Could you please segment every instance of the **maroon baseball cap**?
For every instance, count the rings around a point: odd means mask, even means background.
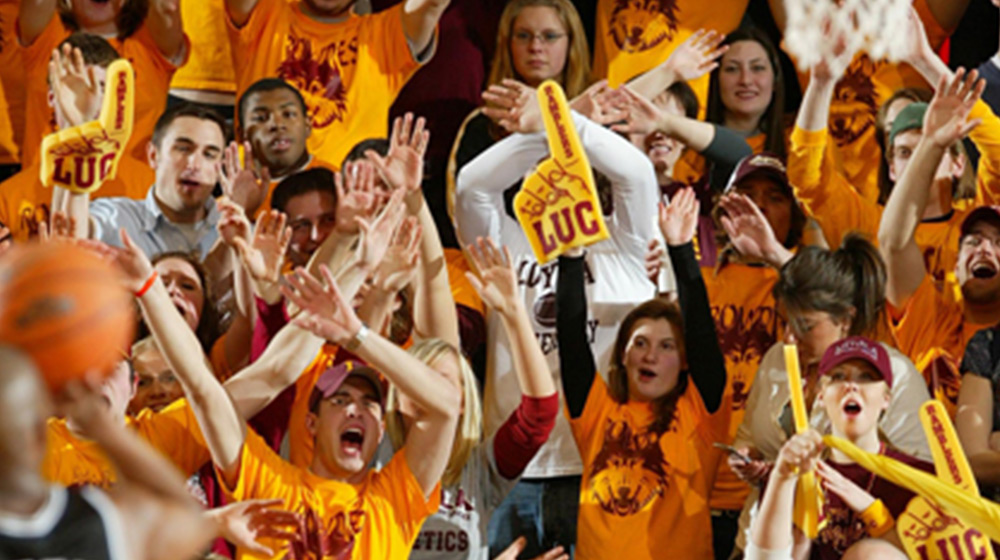
[[[384,380],[378,372],[360,360],[348,360],[332,366],[322,373],[318,379],[310,396],[309,409],[315,411],[321,401],[333,395],[349,377],[357,376],[362,378],[371,384],[375,391],[380,404],[384,409],[387,390]]]
[[[892,387],[893,376],[888,354],[882,344],[861,336],[852,336],[836,342],[827,349],[822,358],[819,365],[819,372],[821,376],[827,374],[836,366],[850,359],[862,359],[871,364],[880,374],[889,387]]]
[[[973,225],[980,221],[988,220],[994,222],[994,224],[1000,226],[1000,206],[979,206],[969,213],[963,220],[960,228],[961,236],[967,235],[971,230]]]
[[[787,174],[787,170],[782,157],[769,151],[744,157],[737,165],[724,191],[731,192],[738,184],[751,175],[759,174],[767,177],[783,187],[789,196],[793,194]]]

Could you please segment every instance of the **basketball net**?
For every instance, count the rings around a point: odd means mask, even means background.
[[[886,59],[892,61],[900,60],[901,50],[907,46],[904,40],[908,14],[913,0],[784,0],[787,18],[784,40],[785,48],[795,60],[800,70],[806,71],[824,58],[833,57],[838,41],[831,41],[828,37],[843,37],[847,52],[865,52],[874,60]]]

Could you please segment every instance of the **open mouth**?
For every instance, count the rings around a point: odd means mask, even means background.
[[[197,181],[192,180],[188,179],[180,179],[179,184],[185,189],[193,190],[201,187],[201,184]]]
[[[853,400],[849,400],[843,405],[842,409],[847,417],[852,418],[858,416],[862,411],[862,406],[857,401]]]
[[[639,369],[639,376],[640,380],[645,381],[649,381],[657,377],[656,373],[650,370],[644,369]]]
[[[286,138],[278,138],[270,142],[270,148],[273,150],[281,151],[289,149],[291,146],[291,140]]]
[[[341,441],[342,447],[346,452],[360,454],[364,438],[364,433],[362,429],[356,427],[352,427],[344,431],[341,435]]]
[[[742,99],[744,100],[756,98],[759,94],[757,92],[749,91],[738,91],[734,94],[738,99]]]
[[[972,270],[972,275],[974,278],[985,279],[991,279],[997,275],[997,270],[991,263],[985,262],[980,262],[973,265]]]

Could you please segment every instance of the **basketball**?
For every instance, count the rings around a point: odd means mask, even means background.
[[[57,393],[68,380],[80,378],[90,371],[108,374],[129,348],[135,326],[135,314],[131,295],[122,287],[119,274],[112,265],[86,249],[65,243],[33,244],[16,246],[0,260],[0,343],[17,347],[32,357],[50,389]]]

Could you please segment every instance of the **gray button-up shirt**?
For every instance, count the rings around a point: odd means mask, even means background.
[[[220,217],[214,199],[210,198],[206,201],[206,218],[193,225],[198,239],[193,245],[178,226],[167,218],[159,207],[154,196],[154,188],[151,186],[144,200],[137,200],[124,197],[101,198],[93,201],[90,205],[92,237],[113,246],[122,247],[118,229],[123,227],[135,243],[151,258],[165,252],[178,251],[197,253],[203,260],[218,238],[217,224]]]

